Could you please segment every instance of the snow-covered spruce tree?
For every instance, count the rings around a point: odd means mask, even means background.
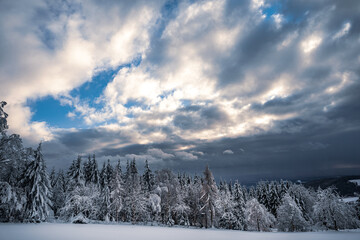
[[[126,172],[125,191],[124,206],[122,212],[123,217],[125,221],[128,221],[134,223],[143,221],[145,217],[146,207],[146,202],[141,192],[141,188],[139,176],[138,171],[136,165],[135,159],[134,158],[128,166]]]
[[[110,186],[106,179],[105,178],[104,186],[101,190],[101,203],[99,211],[99,216],[100,220],[102,220],[106,222],[109,222],[111,219],[111,199]]]
[[[246,207],[245,212],[247,226],[248,230],[263,231],[269,231],[271,226],[275,223],[275,217],[270,213],[269,213],[264,205],[260,204],[256,198],[255,198],[251,200],[250,200],[246,203]]]
[[[67,186],[67,181],[65,176],[62,170],[60,170],[57,174],[55,183],[52,189],[53,189],[52,201],[53,203],[52,207],[54,214],[55,217],[59,217],[60,213],[60,209],[64,207],[65,203]]]
[[[216,212],[216,203],[218,195],[218,190],[213,176],[208,166],[206,166],[206,168],[204,172],[204,176],[201,193],[200,201],[202,206],[200,210],[202,212],[203,216],[204,224],[205,228],[213,227],[214,223],[214,219]]]
[[[279,230],[282,231],[290,232],[301,231],[305,231],[309,225],[309,223],[304,219],[302,211],[300,209],[297,204],[294,200],[289,194],[285,194],[283,198],[282,203],[279,207],[277,211],[277,225]]]
[[[269,206],[270,213],[277,217],[277,210],[281,203],[282,199],[282,198],[279,193],[278,187],[278,183],[276,181],[272,181],[269,186],[269,194],[268,198]]]
[[[256,194],[258,202],[264,206],[265,206],[268,211],[271,211],[270,196],[270,183],[267,181],[259,181],[256,187]]]
[[[232,197],[233,195],[233,200],[234,204],[233,213],[236,219],[235,226],[234,224],[234,229],[239,230],[246,230],[245,211],[245,192],[244,194],[245,189],[241,187],[241,185],[236,181],[233,188],[233,192]]]
[[[111,220],[111,196],[110,183],[108,175],[110,173],[112,178],[112,171],[107,170],[109,169],[110,162],[108,160],[107,166],[104,162],[103,168],[101,172],[101,199],[99,213],[99,219],[108,222]]]
[[[0,182],[0,222],[8,222],[21,221],[23,217],[21,213],[23,209],[23,207],[26,202],[26,198],[24,194],[20,194],[19,189],[11,187],[10,183],[4,182]]]
[[[86,219],[97,219],[99,209],[100,201],[100,193],[98,187],[92,183],[85,187],[85,180],[84,178],[83,167],[81,163],[81,158],[79,155],[76,160],[74,160],[69,169],[68,174],[68,185],[64,207],[60,209],[60,214],[62,218],[72,221],[77,218]]]
[[[83,166],[84,172],[85,185],[87,185],[91,183],[92,167],[92,162],[90,154],[88,157],[88,160],[84,162]]]
[[[359,227],[359,222],[358,222],[355,210],[353,207],[340,200],[340,198],[332,187],[323,190],[319,188],[317,192],[317,198],[316,202],[314,206],[314,219],[317,225],[326,229],[338,230],[341,229],[351,229]]]
[[[80,155],[79,155],[76,160],[73,161],[68,171],[69,185],[69,189],[70,191],[76,187],[80,186],[84,186],[85,182],[82,164],[81,165],[82,159]]]
[[[35,222],[45,221],[49,214],[51,209],[51,188],[50,181],[48,175],[46,171],[46,167],[41,150],[41,142],[35,152],[34,160],[29,163],[26,169],[24,176],[23,181],[26,191],[27,200],[25,210],[25,218],[31,221],[37,221]]]
[[[8,136],[5,134],[0,137],[0,181],[4,181],[9,183],[13,187],[19,187],[19,183],[21,179],[20,179],[22,174],[25,169],[25,164],[24,160],[25,156],[25,152],[22,144],[22,140],[19,135],[15,134]]]
[[[225,182],[221,182],[220,184],[219,191],[218,193],[219,197],[216,204],[217,206],[217,215],[219,215],[219,220],[218,224],[219,228],[230,229],[235,229],[236,224],[237,226],[237,221],[236,217],[233,212],[234,212],[235,203],[232,196],[228,186]]]
[[[189,176],[187,182],[187,195],[184,199],[185,204],[190,207],[189,208],[189,217],[188,215],[190,227],[191,226],[201,226],[201,211],[200,213],[201,206],[200,201],[202,185],[201,180],[198,176],[194,176],[192,180]]]
[[[90,180],[91,183],[97,186],[99,185],[99,174],[98,165],[96,159],[95,154],[93,154],[91,163]]]
[[[113,176],[114,178],[111,183],[111,188],[112,190],[110,194],[111,198],[111,211],[114,218],[117,223],[120,219],[120,213],[123,207],[124,189],[124,185],[122,177],[122,173],[121,169],[120,160],[119,160],[115,168],[115,171]]]
[[[20,178],[25,168],[24,160],[26,156],[20,136],[16,134],[13,134],[9,136],[5,133],[8,128],[7,121],[8,114],[4,112],[3,108],[6,104],[6,102],[0,102],[0,181],[8,182],[11,186],[14,191],[21,186],[19,186]]]
[[[156,172],[155,180],[157,187],[155,192],[160,196],[161,200],[161,222],[171,226],[175,224],[180,225],[189,225],[188,217],[189,211],[190,210],[184,201],[184,196],[180,192],[180,186],[177,178],[170,170],[164,169]]]
[[[148,160],[146,160],[145,163],[144,172],[142,178],[142,187],[144,192],[148,192],[149,193],[153,190],[154,186],[154,175],[153,175],[148,163]]]
[[[109,159],[108,159],[106,167],[106,172],[107,182],[110,183],[111,183],[112,179],[113,179],[114,171],[113,166],[111,164]]]

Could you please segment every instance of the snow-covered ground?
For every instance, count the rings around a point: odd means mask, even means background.
[[[160,240],[203,240],[236,240],[240,239],[253,240],[258,240],[262,239],[267,240],[337,240],[356,240],[360,239],[360,231],[346,231],[336,232],[332,231],[322,232],[292,233],[258,232],[250,232],[210,229],[196,229],[172,227],[137,226],[131,225],[115,225],[87,224],[83,225],[75,224],[41,223],[43,224],[0,224],[0,239],[7,240],[63,240],[78,240],[82,239],[91,240],[107,240],[112,239],[117,240],[121,239],[132,240],[149,240],[153,239]]]

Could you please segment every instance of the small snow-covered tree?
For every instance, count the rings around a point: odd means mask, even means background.
[[[212,227],[213,227],[215,214],[216,214],[216,203],[218,195],[218,190],[213,176],[208,166],[206,166],[206,168],[204,172],[204,177],[202,186],[201,195],[200,199],[202,206],[200,210],[203,214],[204,218],[204,224],[205,228]]]
[[[26,217],[30,220],[37,221],[44,221],[48,216],[52,205],[51,200],[51,187],[49,178],[47,173],[45,164],[41,150],[41,142],[35,152],[34,160],[30,162],[26,169],[23,180],[26,191],[27,200],[25,212]]]
[[[71,220],[79,216],[83,217],[86,219],[97,219],[99,209],[97,203],[100,202],[100,193],[97,187],[93,185],[85,186],[78,185],[71,191],[67,194],[64,206],[60,211],[61,215],[64,219]]]
[[[348,229],[357,228],[359,225],[356,215],[355,209],[351,206],[342,201],[336,193],[333,188],[328,188],[323,190],[318,188],[317,194],[317,198],[316,202],[314,206],[314,218],[318,226],[323,227],[327,229],[339,230],[340,229]]]
[[[269,231],[271,226],[275,223],[275,217],[270,213],[269,213],[264,205],[260,204],[256,198],[253,198],[255,199],[250,200],[246,203],[246,207],[245,212],[247,226],[249,230],[262,231]]]
[[[277,222],[279,230],[284,231],[288,231],[292,232],[297,231],[305,231],[309,225],[307,221],[304,219],[302,211],[300,209],[294,200],[289,194],[285,194],[283,198],[282,203],[279,207],[277,211]]]

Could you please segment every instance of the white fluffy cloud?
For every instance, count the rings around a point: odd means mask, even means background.
[[[25,103],[30,99],[34,100],[48,95],[55,96],[65,95],[73,89],[90,80],[94,73],[102,69],[112,67],[131,62],[137,55],[142,55],[149,45],[149,32],[159,15],[160,0],[157,4],[148,4],[144,2],[138,6],[132,6],[125,2],[120,3],[115,6],[100,5],[90,2],[85,4],[75,1],[67,3],[52,3],[45,1],[20,1],[14,2],[4,1],[1,13],[1,27],[6,34],[1,36],[1,54],[7,58],[1,58],[0,77],[1,86],[0,93],[2,99],[8,101],[9,124],[12,130],[19,133],[26,139],[47,139],[51,136],[50,131],[46,123],[31,123],[31,113]],[[125,8],[128,12],[121,9]]]

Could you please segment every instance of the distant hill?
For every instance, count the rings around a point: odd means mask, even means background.
[[[338,177],[330,178],[326,178],[313,180],[303,183],[306,187],[310,187],[316,190],[319,186],[323,189],[328,187],[333,186],[337,189],[336,190],[341,196],[346,197],[358,195],[360,195],[360,186],[358,185],[354,182],[350,182],[349,180],[356,180],[356,179],[360,180],[360,175],[355,176]]]

